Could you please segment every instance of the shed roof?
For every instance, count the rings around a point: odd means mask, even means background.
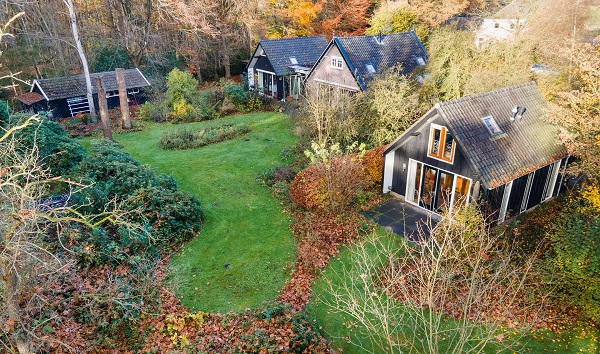
[[[328,45],[328,43],[324,36],[309,36],[307,37],[286,38],[271,40],[261,40],[259,44],[265,53],[274,69],[277,76],[283,76],[294,72],[293,66],[306,67],[310,68],[319,58]],[[294,62],[291,58],[295,58]]]
[[[77,97],[86,95],[86,84],[84,74],[68,76],[54,78],[34,80],[32,90],[34,85],[38,86],[47,100],[50,101],[67,98]],[[149,86],[151,85],[138,68],[124,69],[126,86],[128,89]],[[102,77],[104,86],[106,91],[114,91],[118,90],[118,86],[115,71],[99,72],[91,74],[92,80],[92,88],[94,93],[96,93],[96,89],[94,77]]]
[[[33,104],[43,100],[44,98],[43,96],[36,92],[28,92],[21,95],[17,98],[18,100],[26,105],[33,105]]]
[[[542,118],[546,114],[547,102],[534,81],[436,104],[420,121],[431,117],[432,110],[441,117],[457,142],[466,158],[477,173],[483,185],[489,189],[498,187],[512,180],[567,156],[566,148],[558,140],[559,128],[546,122]],[[502,133],[494,136],[490,133],[482,118],[493,116]],[[521,119],[517,117],[511,122],[512,109],[517,106],[527,108]],[[388,148],[386,152],[393,150],[402,143],[404,134]]]
[[[411,73],[415,68],[419,66],[419,58],[424,61],[428,60],[428,55],[423,45],[413,30],[408,32],[370,36],[336,37],[334,41],[340,49],[353,73],[362,89],[365,90],[369,82],[374,76],[382,71],[398,64],[402,64],[402,73],[406,75]],[[373,66],[374,72],[369,69],[367,65]]]

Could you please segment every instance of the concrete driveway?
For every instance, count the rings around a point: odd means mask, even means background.
[[[414,241],[419,239],[421,234],[428,238],[430,229],[434,227],[440,220],[440,216],[426,210],[405,202],[399,199],[390,199],[381,205],[371,210],[361,213],[366,217],[382,226],[388,230],[405,237],[409,240]]]

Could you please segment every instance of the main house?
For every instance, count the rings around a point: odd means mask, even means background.
[[[86,113],[90,111],[86,93],[86,84],[84,74],[77,75],[34,80],[30,92],[18,97],[21,104],[21,110],[34,112],[47,111],[54,119],[74,116],[79,113]],[[118,87],[115,70],[91,74],[94,103],[98,110],[97,92],[94,77],[102,77],[109,109],[119,107]],[[143,99],[142,89],[151,85],[143,74],[136,68],[124,70],[128,98],[130,102],[140,103]]]
[[[558,128],[542,120],[547,103],[536,84],[531,82],[437,104],[384,150],[385,159],[384,166],[383,192],[394,192],[403,196],[407,202],[436,213],[461,203],[468,203],[475,200],[485,206],[490,215],[499,222],[535,206],[557,195],[561,189],[563,176],[558,172],[564,169],[568,161],[568,155],[564,146],[558,143]]]
[[[306,84],[310,89],[315,90],[324,85],[351,92],[357,92],[366,90],[370,81],[380,72],[400,64],[402,68],[402,73],[407,75],[413,72],[417,67],[425,65],[428,58],[426,50],[414,31],[409,32],[370,36],[334,37],[309,74],[306,79]]]
[[[258,44],[247,67],[249,88],[267,96],[279,99],[283,99],[289,96],[297,99],[301,92],[304,79],[327,46],[327,41],[324,36],[287,38],[272,40],[261,40]]]

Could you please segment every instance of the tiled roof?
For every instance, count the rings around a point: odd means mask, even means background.
[[[485,187],[492,189],[566,156],[568,151],[558,141],[558,128],[541,120],[546,111],[547,102],[534,82],[522,84],[436,104],[436,109],[445,122],[467,158],[475,169]],[[503,133],[493,137],[481,118],[492,116]],[[521,119],[517,118],[511,122],[510,117],[515,106],[527,108]]]
[[[311,68],[317,61],[326,48],[328,43],[324,36],[314,36],[310,37],[285,38],[273,40],[261,40],[260,45],[264,51],[274,69],[277,76],[283,76],[294,72],[293,65]],[[296,58],[294,63],[291,58]]]
[[[17,99],[21,102],[27,105],[31,105],[44,99],[44,97],[36,92],[29,92],[19,96]]]
[[[38,85],[49,101],[67,98],[77,97],[86,95],[86,84],[84,74],[69,76],[35,80],[34,83]],[[151,85],[137,68],[125,70],[125,81],[128,89],[149,86]],[[104,86],[106,91],[117,91],[118,87],[115,71],[109,71],[107,72],[95,73],[91,74],[92,78],[92,84],[93,92],[96,93],[96,89],[94,77],[102,76]]]
[[[402,66],[403,74],[409,74],[419,65],[418,58],[424,61],[428,60],[428,54],[413,30],[409,32],[371,36],[338,37],[334,39],[345,58],[363,90],[365,90],[368,83],[375,75],[383,71],[400,63]],[[366,65],[371,65],[376,72],[370,72]]]

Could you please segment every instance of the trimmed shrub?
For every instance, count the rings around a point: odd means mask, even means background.
[[[140,211],[140,216],[137,221],[140,222],[147,222],[153,231],[153,235],[159,244],[164,246],[175,245],[188,241],[196,235],[202,227],[203,213],[200,202],[195,198],[185,193],[173,189],[169,189],[161,187],[149,187],[136,190],[134,194],[126,200],[129,207]]]
[[[163,122],[168,119],[169,111],[165,101],[161,101],[157,103],[148,101],[143,104],[139,106],[137,116],[144,121]]]
[[[149,167],[141,164],[125,152],[121,151],[116,143],[106,140],[92,141],[92,152],[80,165],[75,177],[92,186],[82,190],[73,197],[75,204],[85,206],[80,210],[87,213],[96,213],[101,212],[110,200],[119,203],[124,210],[131,212],[127,217],[137,223],[146,224],[152,235],[152,242],[147,242],[162,249],[168,248],[192,238],[201,228],[203,215],[200,202],[195,198],[177,190],[177,184],[173,178],[164,174],[158,175]],[[114,231],[108,236],[115,246],[122,245],[127,241],[116,237]],[[106,243],[103,247],[110,246]]]
[[[185,130],[180,130],[172,133],[168,133],[162,136],[159,142],[159,146],[163,149],[170,150],[180,149],[180,150],[196,148],[231,139],[249,132],[250,130],[248,126],[243,124],[232,125],[228,124],[220,126],[204,129],[200,131]]]
[[[325,191],[324,180],[317,168],[311,166],[299,172],[295,177],[290,186],[290,199],[296,204],[308,210],[320,209],[324,208]]]
[[[362,157],[364,153],[364,145],[357,147],[357,143],[351,144],[344,153],[337,143],[328,147],[313,142],[311,151],[304,152],[314,165],[298,173],[290,188],[290,198],[297,204],[307,209],[313,209],[336,214],[344,211],[371,183],[366,175],[362,162]],[[359,154],[349,154],[358,148]]]
[[[175,104],[179,104],[183,100],[185,103],[190,104],[194,102],[198,93],[197,89],[199,82],[189,73],[182,71],[175,67],[167,76],[167,86],[166,101],[169,108],[173,109]]]
[[[370,183],[376,185],[380,184],[382,180],[383,160],[383,154],[384,146],[382,146],[366,151],[361,161],[364,168],[364,172]]]
[[[296,176],[296,172],[290,166],[284,165],[286,166],[281,166],[269,169],[263,172],[257,179],[262,181],[269,186],[271,186],[279,182],[291,182],[294,178]]]
[[[21,144],[24,144],[28,148],[32,148],[36,143],[39,156],[39,160],[49,169],[52,176],[60,176],[68,173],[81,162],[86,155],[86,150],[81,144],[69,137],[66,131],[58,124],[49,120],[45,116],[41,116],[41,121],[30,125],[18,131],[15,135]],[[23,114],[23,118],[27,117]]]

